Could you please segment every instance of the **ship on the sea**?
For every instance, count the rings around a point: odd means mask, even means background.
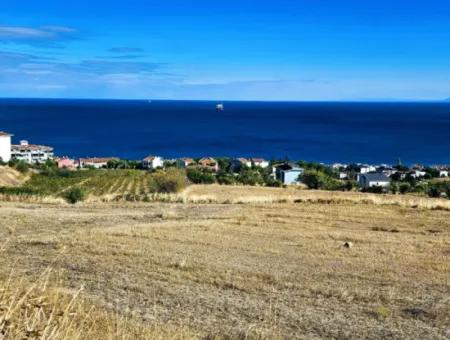
[[[223,111],[224,111],[224,105],[222,104],[217,104],[216,107],[216,111],[220,112]]]

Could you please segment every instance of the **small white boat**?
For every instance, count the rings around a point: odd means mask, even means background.
[[[224,105],[222,104],[217,104],[216,107],[216,111],[224,111]]]

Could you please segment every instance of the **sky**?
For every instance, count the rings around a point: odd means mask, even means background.
[[[253,0],[75,0],[0,0],[0,97],[152,99],[232,100],[441,100],[450,97],[450,1],[446,0],[279,0],[275,1]]]

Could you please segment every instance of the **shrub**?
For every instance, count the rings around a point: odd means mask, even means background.
[[[402,194],[404,194],[410,191],[412,186],[409,183],[405,182],[406,183],[401,183],[399,186],[399,192]]]
[[[66,200],[68,202],[72,204],[85,200],[86,196],[86,192],[84,189],[77,187],[70,189],[65,193],[64,197]]]
[[[234,175],[230,173],[220,171],[217,175],[217,181],[219,184],[226,185],[232,185],[236,183],[236,179]]]
[[[439,187],[436,185],[431,185],[429,188],[427,193],[429,197],[431,197],[436,198],[441,196],[441,192]]]
[[[251,185],[251,186],[263,184],[263,180],[261,175],[259,171],[243,167],[242,167],[237,179],[238,181],[239,182],[245,185]]]
[[[152,191],[160,193],[176,193],[184,189],[187,185],[186,176],[184,171],[179,169],[174,168],[170,168],[165,171],[160,170],[152,174]]]
[[[362,191],[365,192],[370,193],[381,194],[385,192],[385,188],[384,188],[380,186],[371,186],[373,187],[366,188]]]
[[[313,189],[338,190],[342,187],[342,182],[319,170],[306,170],[303,175],[300,176],[302,181],[308,188]]]
[[[20,172],[23,173],[27,173],[29,169],[29,165],[23,161],[20,161],[15,164],[15,169]]]
[[[187,177],[192,183],[197,184],[212,184],[216,181],[214,176],[211,172],[211,171],[206,169],[192,168],[188,168],[186,172],[187,176]]]

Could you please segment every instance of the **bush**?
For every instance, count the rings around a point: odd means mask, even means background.
[[[384,187],[380,186],[374,186],[367,188],[363,189],[363,192],[371,193],[380,194],[384,193],[386,190]]]
[[[431,197],[436,198],[441,196],[441,192],[440,188],[436,185],[431,185],[429,188],[427,193],[429,197]]]
[[[29,165],[23,161],[20,161],[15,164],[15,169],[20,172],[23,173],[27,173],[29,169]]]
[[[399,191],[402,195],[403,194],[410,192],[412,187],[409,183],[401,183],[399,186]]]
[[[179,192],[184,189],[187,185],[186,176],[184,171],[179,169],[174,168],[170,168],[165,171],[160,170],[152,174],[152,191],[160,193],[175,193]]]
[[[211,171],[206,169],[192,168],[188,168],[186,172],[187,173],[187,177],[192,183],[197,184],[212,184],[216,181],[214,176],[211,172]]]
[[[226,185],[232,185],[236,183],[236,179],[234,175],[230,173],[220,171],[217,175],[217,181],[219,184]]]
[[[81,188],[77,187],[76,187],[69,190],[65,193],[64,197],[66,200],[68,202],[72,204],[85,200],[87,195],[85,190]]]
[[[238,182],[239,182],[245,185],[251,185],[249,186],[259,185],[263,184],[263,179],[259,171],[257,170],[242,167],[240,172],[237,178]]]
[[[342,188],[342,182],[321,171],[317,170],[306,170],[303,175],[300,176],[302,181],[308,188],[313,189],[338,190]]]

